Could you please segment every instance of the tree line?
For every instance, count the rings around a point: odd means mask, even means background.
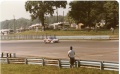
[[[42,23],[43,26],[45,26],[44,23],[53,24],[51,23],[61,22],[65,21],[71,23],[69,24],[74,23],[83,23],[85,28],[86,27],[89,26],[89,27],[94,26],[96,26],[94,25],[102,20],[105,20],[105,27],[106,29],[111,27],[116,28],[117,24],[118,26],[119,14],[119,8],[118,4],[119,5],[117,1],[71,1],[69,4],[71,10],[68,12],[66,16],[53,16],[54,10],[58,10],[56,9],[63,7],[61,8],[66,8],[67,2],[68,1],[28,1],[25,3],[25,7],[26,11],[30,13],[31,18],[30,20],[28,19],[22,18],[14,20],[15,19],[9,20],[8,20],[1,22],[1,28],[10,28],[12,29],[15,23],[16,28],[20,28],[21,26],[25,28],[26,28],[31,25],[37,23]]]
[[[34,20],[23,18],[18,18],[20,19],[17,19],[13,20],[15,19],[7,20],[0,22],[1,23],[0,26],[1,26],[0,29],[14,29],[14,25],[15,23],[15,28],[18,29],[22,27],[22,28],[26,29],[30,26],[34,24],[40,24],[41,22],[38,18]],[[57,23],[57,16],[45,16],[45,20],[46,18],[45,23],[50,24]],[[58,18],[58,22],[63,22],[64,21],[64,17],[61,15],[59,15]]]
[[[70,17],[77,23],[81,22],[85,24],[85,26],[90,26],[88,27],[93,26],[95,26],[95,23],[97,23],[101,21],[101,20],[105,20],[106,25],[104,26],[107,28],[113,27],[114,29],[118,24],[119,16],[118,11],[119,13],[118,9],[119,11],[119,6],[117,5],[119,5],[117,1],[74,1],[69,4],[71,9],[71,11],[69,11],[68,16],[69,17]]]

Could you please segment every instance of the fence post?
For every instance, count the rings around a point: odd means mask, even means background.
[[[79,60],[77,60],[77,69],[79,66]]]
[[[8,54],[9,53],[6,53],[6,57],[9,57]]]
[[[54,33],[54,38],[56,38],[56,35]]]
[[[1,58],[3,58],[3,53],[2,51]]]
[[[42,58],[42,66],[46,65],[45,64],[44,58]]]
[[[42,34],[42,38],[43,40],[43,36]]]
[[[47,37],[47,32],[46,34],[46,39]]]
[[[61,68],[61,62],[59,58],[58,61],[58,67]]]
[[[11,58],[11,53],[9,53],[9,57]]]
[[[27,35],[25,35],[25,40],[27,40]]]
[[[100,70],[103,70],[103,62],[101,60],[100,65]]]
[[[79,60],[79,68],[81,66],[80,61],[82,60]]]
[[[16,54],[14,52],[13,55],[14,59],[16,56]]]
[[[19,34],[18,36],[18,40],[20,40]]]
[[[28,60],[26,58],[25,60],[25,64],[28,64]]]
[[[8,58],[6,60],[8,65],[9,63],[10,65],[10,62]]]

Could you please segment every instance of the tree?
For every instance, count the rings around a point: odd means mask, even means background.
[[[8,20],[7,20],[0,22],[1,24],[0,23],[1,29],[14,29],[14,23],[15,23],[15,25],[16,29],[18,29],[22,27],[24,28],[28,28],[32,23],[29,19],[21,18],[17,19],[15,19],[15,22],[14,21],[14,19]]]
[[[107,24],[106,27],[108,28],[113,27],[114,28],[118,25],[119,17],[118,13],[119,11],[118,12],[119,8],[118,9],[119,5],[117,1],[109,1],[105,3],[104,6],[105,11],[106,15],[106,20]]]
[[[70,17],[68,12],[67,15],[65,17],[65,21],[68,22],[69,22],[69,24],[75,23],[75,20],[74,22],[73,18]]]
[[[44,28],[45,31],[44,19],[45,21],[45,15],[46,15],[50,14],[52,17],[52,13],[53,14],[55,9],[54,8],[54,7],[59,8],[61,7],[66,8],[67,1],[27,1],[25,4],[25,8],[27,12],[28,10],[31,15],[32,20],[36,19],[37,18],[41,21],[42,25]]]
[[[81,22],[85,24],[85,26],[94,26],[95,24],[96,23],[102,21],[100,20],[105,20],[106,22],[106,27],[113,27],[115,28],[117,24],[118,26],[118,18],[119,20],[118,15],[118,2],[116,1],[74,1],[70,3],[71,9],[71,11],[69,11],[69,16],[73,18],[77,24],[77,22]]]
[[[90,26],[91,22],[89,21],[93,20],[90,18],[94,17],[91,15],[95,14],[93,12],[94,6],[94,2],[92,1],[74,1],[70,3],[71,9],[70,13],[69,11],[69,16],[73,18],[74,19],[76,23],[80,22],[85,24],[85,26]]]

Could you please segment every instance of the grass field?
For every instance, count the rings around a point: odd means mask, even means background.
[[[90,32],[83,30],[70,30],[66,31],[60,30],[47,30],[43,32],[39,30],[37,33],[35,30],[33,30],[27,31],[19,33],[16,34],[21,35],[45,35],[46,34],[51,35],[64,36],[69,36],[82,35],[118,35],[119,33],[119,29],[115,29],[114,34],[109,30],[101,30],[97,32],[95,31],[88,31]]]
[[[101,70],[89,68],[72,68],[74,69],[66,68],[61,68],[61,69],[57,67],[51,66],[46,66],[32,65],[18,64],[1,64],[1,74],[116,74],[120,73],[117,71],[113,71]]]

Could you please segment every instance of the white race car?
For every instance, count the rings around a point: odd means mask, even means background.
[[[44,39],[44,43],[58,43],[59,41],[60,40],[55,37],[49,37]]]

